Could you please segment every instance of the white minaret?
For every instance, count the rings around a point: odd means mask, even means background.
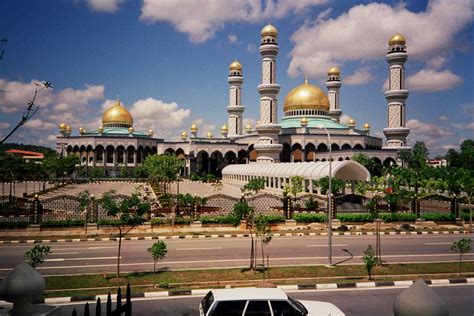
[[[342,112],[340,109],[340,101],[339,90],[341,86],[340,75],[340,70],[336,67],[331,67],[328,72],[328,78],[326,82],[326,86],[328,90],[328,96],[330,107],[328,115],[337,122],[339,122]]]
[[[242,135],[242,114],[244,111],[244,106],[241,105],[242,97],[242,91],[241,87],[243,82],[242,69],[242,65],[236,60],[230,64],[229,69],[229,75],[228,79],[229,85],[229,105],[227,106],[228,116],[228,137],[231,138]]]
[[[269,24],[261,30],[261,44],[259,50],[262,57],[262,83],[257,88],[260,95],[260,120],[256,127],[259,137],[258,143],[254,145],[257,155],[257,162],[279,162],[281,152],[283,147],[279,142],[278,137],[281,127],[278,123],[278,117],[277,113],[278,109],[277,96],[281,87],[276,82],[276,57],[279,50],[277,41],[278,33],[277,29],[273,25]]]
[[[405,126],[406,120],[406,105],[405,103],[409,93],[405,88],[404,64],[408,58],[405,45],[406,41],[404,37],[397,33],[389,41],[389,48],[386,57],[389,64],[389,86],[385,94],[388,104],[388,111],[387,115],[388,121],[388,127],[383,130],[387,139],[386,146],[382,147],[385,149],[410,149],[405,142],[410,130]]]

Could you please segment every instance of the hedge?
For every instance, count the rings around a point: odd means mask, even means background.
[[[69,227],[84,226],[84,220],[46,220],[41,223],[41,227]]]
[[[125,224],[123,222],[123,221],[116,219],[102,219],[97,222],[97,225],[112,226],[117,226]]]
[[[421,215],[421,218],[428,221],[441,222],[451,222],[455,221],[455,215],[450,213],[429,213]]]
[[[298,222],[308,223],[317,222],[325,222],[326,220],[326,216],[325,214],[299,213],[301,214],[295,214],[293,218],[295,220]]]
[[[1,221],[0,224],[0,229],[6,229],[21,228],[25,228],[29,226],[29,222],[27,221]]]
[[[340,220],[342,222],[369,222],[373,221],[373,215],[369,213],[355,214],[344,214],[340,213],[342,214],[337,214],[336,218]]]

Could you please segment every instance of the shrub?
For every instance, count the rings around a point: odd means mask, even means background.
[[[275,215],[264,215],[262,219],[263,222],[270,223],[280,223],[285,221],[284,217],[283,216]]]
[[[342,214],[337,214],[336,218],[340,220],[342,222],[369,222],[373,221],[374,218],[372,214],[368,213],[352,214],[344,214],[340,213]]]
[[[318,201],[316,201],[311,195],[305,202],[304,204],[306,209],[317,209],[319,205],[318,206]]]
[[[98,221],[97,224],[99,225],[116,226],[125,224],[122,221],[118,219],[102,219]]]
[[[46,227],[44,228],[51,227],[71,227],[84,226],[85,223],[84,220],[74,220],[70,219],[72,220],[50,220],[44,221],[41,223],[41,227]]]
[[[326,221],[326,215],[324,214],[311,214],[304,213],[300,214],[295,214],[293,218],[295,220],[298,222],[308,223],[317,222],[321,223]]]
[[[200,221],[204,224],[232,224],[236,222],[236,219],[234,215],[227,215],[223,216],[217,216],[213,217],[207,216],[202,216],[200,219]]]
[[[381,213],[380,215],[379,213],[379,218],[386,222],[408,221],[414,222],[417,218],[416,214],[410,213]]]
[[[171,224],[171,218],[154,218],[151,220],[151,224],[154,225],[167,225]]]
[[[201,180],[200,176],[196,173],[192,172],[190,175],[190,177],[189,177],[191,181],[199,181]]]
[[[174,205],[175,199],[172,194],[166,193],[168,194],[165,194],[161,195],[158,199],[162,207],[170,207]]]
[[[451,222],[455,221],[455,215],[450,213],[427,213],[429,214],[425,214],[421,215],[421,218],[425,219],[423,220],[438,222]]]
[[[21,228],[25,228],[29,226],[29,222],[25,221],[3,221],[1,222],[0,223],[0,229],[8,229]]]

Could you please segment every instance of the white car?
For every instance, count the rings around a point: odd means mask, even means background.
[[[239,288],[235,289],[218,289],[209,291],[201,302],[199,308],[200,316],[300,316],[344,316],[344,313],[337,307],[331,303],[316,301],[298,301],[288,296],[283,290],[275,288]]]

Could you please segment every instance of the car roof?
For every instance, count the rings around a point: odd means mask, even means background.
[[[287,294],[283,290],[275,288],[237,288],[235,289],[218,289],[212,290],[213,295],[215,301],[236,300],[287,300],[288,298]]]

